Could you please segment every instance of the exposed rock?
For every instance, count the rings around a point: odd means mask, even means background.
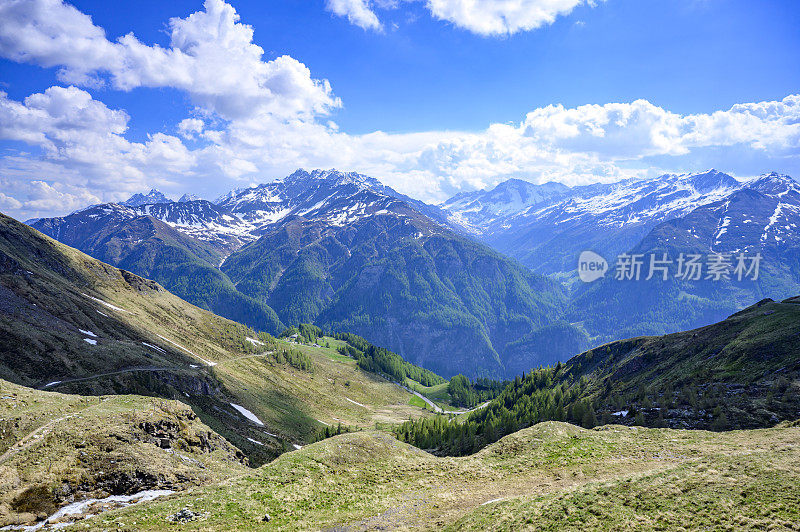
[[[189,508],[185,508],[171,515],[167,518],[170,522],[183,523],[195,520],[202,516],[202,514],[188,509]]]

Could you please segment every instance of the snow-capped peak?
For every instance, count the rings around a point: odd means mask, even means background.
[[[784,196],[791,192],[800,193],[800,184],[796,180],[789,176],[784,174],[780,174],[776,172],[770,172],[756,177],[746,183],[747,188],[751,188],[769,196]]]
[[[159,191],[153,188],[145,195],[137,193],[121,204],[128,206],[138,206],[151,204],[168,203],[172,203],[172,201]]]
[[[185,194],[179,198],[178,203],[183,203],[200,200],[203,199],[198,196],[199,195],[186,193],[187,194]]]

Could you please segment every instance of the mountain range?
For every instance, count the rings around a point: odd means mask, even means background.
[[[137,205],[102,204],[61,218],[36,220],[32,226],[48,235],[104,261],[155,280],[187,301],[261,330],[277,333],[283,326],[311,322],[330,330],[347,330],[399,353],[411,362],[448,376],[458,373],[498,377],[563,358],[586,347],[585,334],[563,320],[568,295],[558,282],[530,271],[492,249],[447,227],[442,210],[408,198],[371,178],[355,173],[300,170],[276,182],[234,191],[212,203],[204,200]]]
[[[188,301],[245,324],[275,333],[287,326],[310,321],[325,328],[352,331],[446,377],[460,372],[472,376],[513,376],[538,365],[563,360],[589,346],[638,334],[659,334],[710,324],[764,297],[784,298],[800,291],[800,278],[795,231],[800,213],[797,182],[785,175],[769,174],[744,182],[716,170],[693,174],[669,174],[650,179],[572,187],[556,183],[538,185],[511,179],[490,190],[462,193],[436,207],[408,197],[365,175],[328,170],[298,171],[277,181],[230,192],[213,202],[185,197],[174,203],[155,189],[121,204],[98,205],[64,217],[32,221],[34,228],[104,261],[155,280]],[[753,282],[617,282],[612,273],[591,285],[577,282],[577,257],[585,249],[606,257],[613,271],[615,256],[622,253],[762,253],[762,276]]]

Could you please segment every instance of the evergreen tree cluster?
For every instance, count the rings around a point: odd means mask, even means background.
[[[360,336],[349,333],[338,333],[333,336],[338,339],[347,343],[338,349],[341,354],[354,358],[360,368],[366,371],[382,374],[400,383],[405,383],[406,378],[416,381],[425,386],[432,386],[446,382],[444,378],[428,370],[412,364],[406,361],[400,356],[384,348],[375,346]]]
[[[335,426],[326,426],[314,435],[309,443],[313,443],[319,441],[342,434],[360,431],[362,429],[344,425],[340,422]]]
[[[298,341],[309,344],[316,343],[318,339],[324,336],[322,329],[314,325],[303,323],[298,326],[287,327],[281,334],[279,338],[288,338],[297,335]]]
[[[448,392],[450,396],[450,402],[455,406],[471,408],[497,397],[509,383],[511,381],[499,381],[486,378],[479,378],[473,383],[464,375],[460,374],[452,377],[448,385]]]
[[[402,424],[395,431],[397,438],[420,448],[432,450],[438,454],[451,455],[464,455],[471,454],[506,435],[543,421],[552,420],[566,421],[591,428],[597,423],[594,405],[581,397],[587,388],[586,378],[574,383],[572,377],[562,371],[563,366],[559,365],[555,367],[541,368],[515,379],[485,408],[474,411],[463,421],[440,416],[409,421]]]

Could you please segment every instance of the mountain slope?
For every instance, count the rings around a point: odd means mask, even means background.
[[[316,437],[318,431],[339,421],[350,426],[374,426],[375,422],[399,422],[413,416],[424,415],[426,411],[410,406],[411,393],[375,374],[360,370],[355,360],[337,353],[338,342],[329,338],[322,347],[274,339],[189,304],[163,289],[159,284],[105,264],[57,242],[8,217],[0,216],[0,376],[16,384],[56,391],[92,395],[133,393],[181,400],[190,405],[205,423],[245,452],[253,463],[259,464]]]
[[[211,242],[199,240],[182,228],[199,224],[199,218],[208,222],[224,216],[213,210],[208,202],[198,202],[146,205],[137,209],[113,204],[93,207],[62,218],[44,219],[34,222],[33,227],[100,260],[157,281],[185,300],[223,316],[275,334],[284,327],[272,309],[239,293],[228,278],[215,267],[222,261],[222,253],[231,243],[220,244],[220,237]]]
[[[765,300],[742,311],[719,323],[695,330],[658,337],[642,337],[614,342],[583,353],[558,366],[536,370],[523,379],[518,378],[484,408],[471,413],[463,420],[452,421],[440,418],[405,423],[396,431],[401,439],[443,454],[470,454],[504,435],[545,420],[565,420],[591,428],[600,423],[617,423],[721,430],[772,426],[780,421],[800,419],[800,302],[800,298],[792,298],[779,303]]]
[[[760,178],[719,201],[699,207],[688,214],[659,224],[628,252],[644,256],[646,262],[650,256],[663,257],[672,260],[667,281],[657,278],[645,281],[646,272],[640,280],[617,281],[612,272],[602,280],[577,288],[572,305],[571,319],[582,322],[598,343],[626,336],[665,333],[697,327],[718,321],[753,302],[768,297],[783,299],[800,292],[800,238],[796,230],[800,223],[800,185],[786,176],[771,174]],[[707,278],[707,268],[700,280],[684,280],[678,276],[678,260],[681,254],[687,257],[692,254],[701,255],[703,263],[718,253],[726,256],[731,264],[726,279]],[[758,278],[753,281],[756,271],[739,279],[734,271],[739,255],[753,257],[760,253]],[[637,308],[635,316],[629,312],[631,308]]]

